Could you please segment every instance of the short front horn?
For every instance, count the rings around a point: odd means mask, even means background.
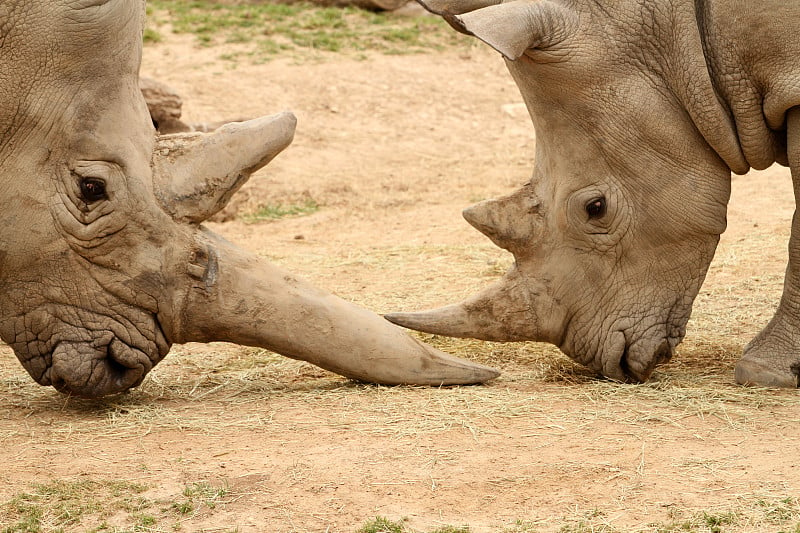
[[[206,220],[225,207],[233,194],[240,189],[253,173],[267,164],[292,142],[296,125],[296,117],[291,113],[286,112],[247,121],[226,124],[211,133],[182,133],[160,136],[157,141],[153,159],[155,193],[163,209],[177,221],[196,223]]]

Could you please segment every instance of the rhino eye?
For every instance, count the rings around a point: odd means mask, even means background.
[[[97,178],[84,178],[80,184],[81,195],[83,200],[88,203],[92,203],[106,198],[106,186],[104,180]]]
[[[590,219],[595,219],[602,218],[606,213],[607,208],[606,205],[606,201],[604,197],[600,197],[592,200],[585,206],[586,213],[587,213]]]

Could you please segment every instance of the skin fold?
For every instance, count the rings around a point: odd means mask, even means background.
[[[297,121],[290,112],[226,125],[211,133],[156,134],[138,83],[145,4],[139,0],[11,0],[0,4],[0,221],[0,335],[36,381],[72,395],[94,397],[117,393],[137,385],[175,342],[222,340],[267,348],[359,380],[390,384],[404,383],[434,385],[481,383],[498,375],[495,370],[449,356],[412,338],[382,318],[319,289],[220,238],[202,226],[202,222],[221,210],[245,181],[291,143]]]
[[[397,313],[386,316],[395,323],[428,332],[501,341],[530,340],[554,343],[573,359],[614,380],[640,382],[646,380],[657,365],[668,360],[684,335],[691,309],[725,226],[731,172],[741,174],[777,163],[791,166],[797,195],[800,170],[800,121],[795,110],[800,101],[800,40],[795,37],[800,8],[795,2],[727,0],[616,0],[601,2],[583,0],[423,0],[423,6],[446,19],[455,30],[477,37],[502,54],[526,104],[537,134],[532,179],[513,195],[476,205],[463,213],[468,222],[515,256],[515,264],[500,282],[463,303],[422,313]],[[748,345],[735,371],[737,383],[796,387],[800,368],[800,223],[795,216],[783,298],[772,322]]]

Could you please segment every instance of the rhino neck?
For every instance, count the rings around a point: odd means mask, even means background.
[[[800,75],[800,45],[794,37],[796,33],[796,22],[800,16],[800,4],[781,0],[765,0],[757,3],[744,0],[697,0],[697,9],[706,59],[714,87],[735,125],[738,141],[749,166],[758,169],[766,168],[776,161],[786,166],[785,114],[788,109],[800,103],[800,91],[796,81]]]
[[[738,139],[733,118],[712,77],[706,55],[707,46],[704,29],[705,21],[704,0],[674,0],[648,3],[643,5],[643,23],[648,34],[645,47],[649,51],[648,66],[665,83],[687,113],[698,131],[709,145],[731,170],[737,173],[745,173],[749,168]]]

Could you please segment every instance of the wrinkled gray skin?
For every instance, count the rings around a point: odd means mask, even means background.
[[[293,140],[295,117],[288,113],[224,126],[213,134],[192,133],[157,137],[137,83],[145,5],[141,0],[6,0],[0,3],[0,284],[0,334],[35,380],[69,394],[92,397],[120,392],[137,385],[175,342],[220,340],[265,347],[359,380],[385,383],[449,384],[482,382],[497,375],[495,371],[448,356],[407,336],[402,330],[378,316],[335,297],[239,249],[199,225],[221,208],[252,172],[263,166]]]
[[[443,16],[456,30],[476,36],[502,53],[527,105],[537,134],[534,171],[531,181],[511,196],[478,204],[464,212],[466,220],[516,257],[515,264],[500,283],[461,304],[429,312],[388,315],[393,322],[427,332],[502,341],[533,340],[553,343],[578,362],[614,380],[641,382],[648,378],[656,365],[668,360],[684,335],[691,308],[725,226],[731,171],[740,174],[777,163],[791,166],[796,192],[800,180],[800,74],[800,3],[772,0],[753,2],[746,0],[528,0],[499,3],[489,0],[428,0],[424,7]],[[735,371],[738,383],[797,387],[800,355],[800,222],[795,216],[784,294],[774,319],[748,346]]]

